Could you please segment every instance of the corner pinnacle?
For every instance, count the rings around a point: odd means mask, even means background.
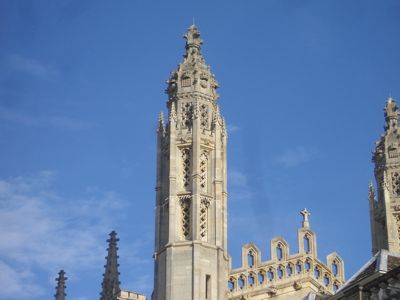
[[[56,278],[57,284],[55,298],[55,300],[65,300],[66,292],[65,294],[66,285],[65,287],[65,282],[67,279],[67,277],[65,277],[65,273],[64,270],[60,270],[59,274],[58,272],[58,277]]]

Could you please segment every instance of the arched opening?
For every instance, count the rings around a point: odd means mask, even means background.
[[[279,279],[283,278],[284,273],[282,267],[279,267],[277,270],[277,275]]]
[[[296,267],[296,271],[299,275],[301,273],[302,269],[302,265],[300,261],[298,262],[297,262]]]
[[[272,269],[269,269],[268,273],[267,271],[267,276],[269,281],[273,281],[274,277],[274,273]]]
[[[336,292],[337,292],[337,291],[339,288],[338,284],[336,283],[334,283],[333,286],[333,291]]]
[[[310,240],[308,235],[305,235],[303,239],[304,248],[304,252],[306,253],[310,253]]]
[[[330,276],[326,275],[324,277],[324,285],[327,286],[329,285],[330,281],[329,277]]]
[[[252,268],[254,265],[254,261],[255,261],[253,252],[251,251],[249,251],[247,256],[248,262],[248,267]]]
[[[259,272],[258,275],[258,280],[261,285],[264,281],[265,277],[263,273],[261,272]]]
[[[305,271],[308,272],[310,270],[311,266],[310,262],[307,260],[304,265]]]
[[[242,275],[241,275],[239,279],[238,280],[238,287],[241,289],[243,289],[245,284],[245,281]]]
[[[290,277],[293,273],[293,269],[292,265],[289,264],[286,268],[286,272],[288,277]]]
[[[314,272],[314,277],[317,279],[319,279],[321,274],[319,268],[317,267],[315,267]]]
[[[282,245],[280,244],[278,244],[276,248],[276,255],[278,260],[282,260],[283,256],[283,252]]]
[[[235,287],[235,282],[233,278],[231,278],[228,282],[228,289],[229,291],[233,291]]]
[[[248,284],[249,286],[253,286],[255,282],[255,279],[253,275],[250,275],[248,278]]]
[[[338,274],[338,265],[336,261],[335,260],[332,264],[332,274],[336,277]]]

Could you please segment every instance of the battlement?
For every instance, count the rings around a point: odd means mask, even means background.
[[[310,229],[308,219],[309,214],[307,210],[300,212],[303,216],[303,226],[298,229],[298,253],[291,254],[289,248],[288,242],[282,237],[276,237],[272,239],[270,243],[271,255],[270,259],[266,261],[262,261],[261,252],[257,246],[251,243],[247,244],[242,247],[242,267],[231,270],[228,281],[229,299],[241,299],[246,296],[252,299],[258,299],[257,294],[264,299],[267,294],[270,297],[280,295],[286,295],[290,298],[290,294],[304,289],[304,296],[310,293],[318,293],[330,295],[336,292],[344,283],[344,262],[336,252],[334,252],[328,255],[325,263],[318,259],[317,254],[316,234]]]
[[[117,296],[116,299],[117,300],[146,300],[146,296],[141,294],[133,293],[135,292],[125,291],[120,291]]]

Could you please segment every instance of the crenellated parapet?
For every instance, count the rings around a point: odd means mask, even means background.
[[[229,299],[264,299],[281,295],[283,299],[290,299],[291,294],[296,293],[297,299],[301,299],[299,296],[303,290],[305,296],[311,292],[331,295],[343,285],[345,280],[344,275],[344,263],[340,256],[335,252],[328,255],[325,262],[321,261],[317,256],[317,251],[316,234],[310,229],[308,217],[310,215],[306,209],[301,212],[303,216],[303,222],[302,227],[298,229],[298,253],[291,253],[288,242],[284,238],[279,236],[272,239],[270,243],[270,251],[271,255],[269,260],[263,261],[261,255],[260,249],[252,243],[244,245],[242,249],[242,267],[231,270],[228,281]]]

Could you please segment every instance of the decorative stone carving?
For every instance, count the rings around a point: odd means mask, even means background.
[[[400,177],[398,172],[392,172],[391,174],[392,186],[392,190],[394,195],[399,196],[400,196]]]
[[[185,240],[190,238],[190,227],[191,221],[190,223],[191,217],[191,196],[189,195],[179,196],[179,201],[181,208],[181,226],[182,236]]]
[[[182,179],[183,189],[185,190],[189,190],[190,188],[191,178],[191,149],[187,147],[188,148],[183,148],[181,149],[182,167]]]
[[[200,236],[201,240],[206,241],[207,241],[208,221],[208,210],[210,203],[210,199],[204,197],[204,198],[201,199],[200,208]]]
[[[193,104],[189,102],[184,102],[186,103],[182,103],[182,108],[181,119],[182,127],[184,127],[188,128],[192,126],[193,110]]]
[[[200,186],[203,191],[207,192],[208,171],[208,151],[204,150],[203,150],[200,157]]]
[[[209,110],[207,105],[205,104],[201,104],[200,107],[200,127],[202,131],[209,129]]]
[[[294,289],[296,290],[300,290],[302,288],[302,284],[300,283],[301,282],[295,281],[293,285]]]

